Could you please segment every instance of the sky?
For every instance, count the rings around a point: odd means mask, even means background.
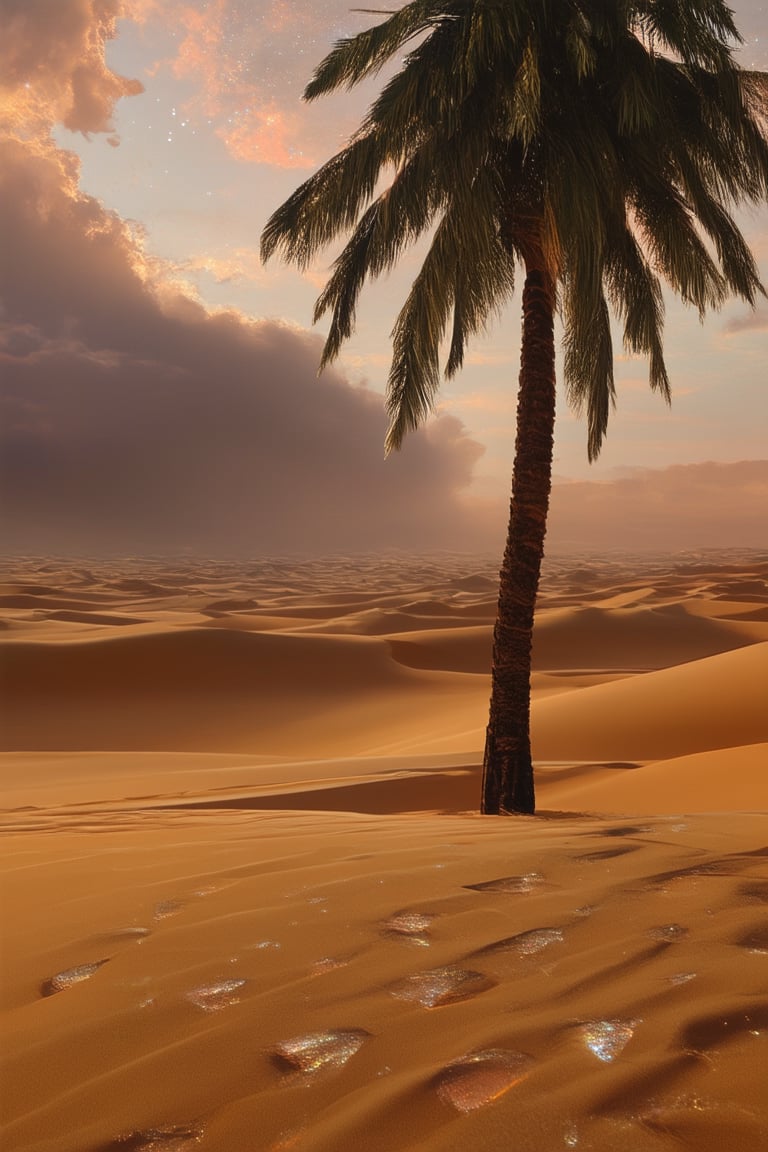
[[[500,546],[510,479],[519,352],[519,298],[471,348],[462,374],[443,388],[436,416],[387,462],[382,449],[386,424],[381,397],[388,369],[391,325],[418,267],[418,251],[364,293],[355,336],[334,368],[316,377],[324,327],[311,328],[312,307],[334,254],[332,249],[306,273],[258,258],[259,236],[270,213],[320,163],[344,145],[378,88],[374,82],[306,106],[300,95],[314,68],[336,40],[375,21],[339,0],[0,0],[0,209],[4,238],[0,269],[0,483],[4,536],[11,551],[244,554],[439,547],[460,551]],[[649,391],[644,361],[617,356],[618,403],[599,462],[587,464],[585,424],[559,403],[550,541],[554,548],[766,546],[768,390],[768,306],[734,302],[704,322],[668,297],[665,346],[673,389],[672,409]],[[740,0],[733,5],[745,43],[739,57],[744,66],[768,69],[768,16],[764,3]],[[768,283],[768,208],[739,218]]]

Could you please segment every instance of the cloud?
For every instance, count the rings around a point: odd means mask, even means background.
[[[0,147],[0,212],[5,237],[0,279],[0,471],[4,541],[7,549],[68,552],[217,551],[240,554],[450,544],[472,525],[461,499],[482,448],[467,437],[457,419],[445,416],[411,439],[401,457],[382,460],[386,421],[381,398],[332,371],[317,379],[320,339],[290,325],[207,311],[173,279],[186,269],[146,257],[139,230],[80,191],[77,158],[56,148],[50,132],[58,121],[83,132],[111,132],[115,101],[141,87],[110,72],[103,55],[122,12],[150,20],[159,12],[151,0],[130,4],[104,0],[0,0],[4,31],[0,52],[5,95]],[[212,275],[257,274],[251,254],[239,251],[235,263],[210,266]],[[291,12],[275,2],[267,12],[277,33]],[[223,21],[231,6],[217,0],[210,12]],[[214,18],[210,34],[216,47],[220,31]]]
[[[753,310],[739,317],[732,319],[725,325],[724,330],[726,334],[733,334],[746,331],[763,331],[768,329],[768,306],[758,306]]]
[[[111,72],[103,56],[120,14],[166,20],[180,5],[140,0],[0,0],[0,74],[4,88],[0,158],[0,208],[5,242],[0,271],[0,477],[5,548],[38,552],[208,552],[245,554],[392,547],[500,547],[506,511],[470,505],[467,492],[480,448],[454,417],[444,416],[407,442],[404,453],[384,463],[381,449],[386,422],[380,396],[352,384],[337,370],[315,378],[320,340],[294,327],[209,311],[173,284],[177,268],[146,258],[137,229],[79,191],[77,160],[55,148],[49,132],[57,121],[83,132],[111,132],[115,101],[141,87]],[[557,486],[553,495],[549,549],[656,548],[765,544],[766,463],[644,472],[616,483]],[[234,3],[215,0],[208,57],[204,25],[182,31],[202,43],[199,59],[188,50],[189,73],[221,78],[215,94],[222,118],[245,91],[286,102],[272,72],[260,77],[254,61],[273,59],[296,34],[294,8],[275,2],[249,13],[257,40],[244,43]],[[308,37],[305,58],[291,61],[296,77],[326,50],[317,33],[343,6],[330,2],[302,12],[301,35]],[[211,265],[211,274],[231,275],[235,266]],[[257,271],[241,252],[249,276]]]
[[[176,269],[179,274],[193,276],[198,273],[208,273],[216,283],[223,284],[242,282],[260,283],[265,286],[274,275],[274,270],[269,270],[263,265],[258,250],[241,246],[233,248],[227,247],[226,255],[202,254],[176,262]]]
[[[321,340],[301,330],[275,322],[252,322],[235,313],[213,314],[166,285],[123,220],[74,188],[72,167],[65,155],[40,156],[15,140],[0,145],[0,208],[9,244],[0,272],[0,373],[2,377],[0,462],[5,548],[36,552],[123,553],[194,551],[244,554],[394,547],[456,547],[478,539],[461,498],[482,448],[467,438],[456,418],[443,417],[409,440],[403,453],[385,462],[382,448],[386,422],[380,395],[350,384],[338,370],[316,377]]]
[[[742,547],[765,548],[768,544],[765,511],[768,506],[768,459],[729,463],[703,463],[656,469],[630,469],[627,474],[609,482],[576,482],[554,485],[550,509],[547,546],[551,552],[623,549],[631,551],[676,552],[685,549]]]
[[[281,0],[265,0],[257,5],[244,5],[235,0],[210,0],[204,5],[186,0],[167,0],[161,5],[148,0],[126,0],[125,13],[140,22],[181,32],[175,56],[159,65],[170,68],[176,77],[192,83],[195,91],[184,106],[186,116],[208,120],[231,154],[238,160],[284,168],[310,168],[340,147],[359,119],[360,97],[342,96],[323,101],[320,108],[303,104],[300,97],[316,66],[339,38],[369,25],[373,17],[354,12],[344,0],[316,0],[302,5]]]
[[[117,75],[105,64],[104,44],[115,35],[117,19],[122,9],[121,0],[0,0],[0,88],[2,92],[0,126],[5,133],[29,140],[45,138],[53,123],[59,122],[69,129],[87,134],[111,131],[115,103],[123,96],[139,93],[143,90],[140,82]]]

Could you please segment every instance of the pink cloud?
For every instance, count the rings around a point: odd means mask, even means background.
[[[213,121],[216,132],[235,159],[284,167],[305,167],[314,163],[314,157],[306,151],[305,131],[297,92],[293,101],[296,107],[293,112],[282,106],[275,95],[274,62],[264,55],[262,40],[266,35],[272,47],[272,33],[284,38],[294,22],[289,20],[287,6],[274,4],[250,15],[248,26],[234,31],[239,9],[228,0],[214,0],[203,10],[187,3],[170,4],[164,16],[184,28],[185,34],[170,65],[177,78],[189,78],[197,83],[197,93],[184,107],[188,116],[200,115]]]
[[[188,0],[169,0],[160,6],[151,0],[127,0],[125,12],[139,21],[182,31],[175,57],[163,63],[178,77],[193,82],[196,91],[185,105],[186,116],[208,120],[233,157],[244,162],[265,164],[283,168],[308,168],[338,148],[359,117],[359,99],[341,97],[333,114],[303,104],[300,96],[316,65],[343,32],[361,27],[372,18],[351,14],[349,6],[339,0],[324,0],[303,6],[278,0],[245,7],[234,0],[211,0],[203,6]],[[347,109],[340,119],[338,110],[343,104]]]
[[[554,487],[551,504],[548,538],[551,551],[589,550],[610,548],[637,551],[674,552],[688,548],[767,547],[768,459],[730,463],[709,462],[658,469],[633,469],[630,474],[608,482],[577,481]]]
[[[729,334],[733,334],[748,331],[763,331],[768,329],[768,306],[762,305],[747,313],[740,317],[735,318],[729,321],[726,325],[724,331]]]
[[[121,0],[57,0],[56,5],[44,0],[2,0],[2,35],[0,39],[0,85],[3,95],[0,129],[4,134],[28,140],[43,140],[56,122],[85,134],[111,131],[115,104],[121,97],[142,92],[142,86],[138,81],[119,76],[106,65],[105,44],[116,35],[117,20],[123,10]]]
[[[306,167],[314,162],[311,154],[300,145],[303,126],[299,114],[282,111],[277,102],[272,100],[249,112],[233,126],[219,131],[233,157],[242,161],[268,164],[280,168]]]

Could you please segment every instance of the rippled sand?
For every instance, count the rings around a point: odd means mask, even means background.
[[[768,1059],[768,561],[737,554],[672,562],[549,563],[536,642],[534,725],[540,814],[536,819],[476,816],[494,596],[493,568],[454,558],[172,568],[158,563],[76,568],[32,561],[18,565],[1,591],[6,717],[2,737],[3,909],[3,1148],[38,1152],[278,1152],[546,1149],[751,1151],[768,1142],[765,1072]]]

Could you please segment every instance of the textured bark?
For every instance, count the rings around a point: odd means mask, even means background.
[[[554,320],[555,297],[552,282],[536,252],[532,261],[526,257],[526,278],[523,296],[523,329],[517,415],[517,431],[508,535],[501,572],[497,622],[494,634],[491,701],[484,759],[482,813],[534,813],[535,797],[530,742],[530,684],[533,619],[543,553],[551,480],[555,403]]]

